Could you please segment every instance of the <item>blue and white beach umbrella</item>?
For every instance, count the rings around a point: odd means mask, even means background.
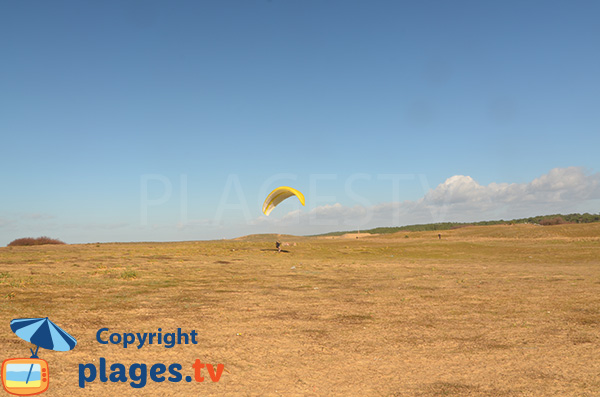
[[[11,329],[16,335],[25,340],[32,343],[37,346],[35,354],[31,348],[32,358],[37,358],[37,354],[39,347],[50,350],[61,351],[68,351],[73,349],[77,343],[76,339],[55,324],[47,318],[13,319],[10,324]]]
[[[12,331],[21,338],[36,345],[36,350],[30,349],[32,354],[31,358],[38,358],[37,353],[40,346],[48,350],[63,351],[68,351],[74,348],[77,342],[74,338],[65,331],[56,325],[47,318],[19,319],[13,319],[10,324]],[[25,383],[29,381],[34,364],[32,362]]]

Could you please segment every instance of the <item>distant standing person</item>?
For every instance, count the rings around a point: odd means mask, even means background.
[[[438,234],[438,239],[441,240],[441,234]]]
[[[279,253],[280,251],[281,253],[281,243],[278,241],[276,241],[276,247]]]

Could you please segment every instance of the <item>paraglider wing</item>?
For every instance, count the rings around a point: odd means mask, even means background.
[[[264,214],[268,216],[273,209],[279,204],[286,199],[295,195],[299,200],[304,207],[305,203],[305,199],[302,193],[299,191],[290,187],[283,186],[277,188],[270,193],[265,200],[263,206],[262,210]]]

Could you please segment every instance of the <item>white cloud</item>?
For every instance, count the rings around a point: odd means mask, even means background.
[[[218,225],[216,221],[212,219],[199,219],[197,220],[188,220],[184,222],[181,221],[177,223],[177,226],[176,226],[178,230],[195,229],[205,227]]]
[[[457,175],[449,178],[443,183],[439,185],[434,189],[427,193],[423,199],[426,203],[437,205],[446,205],[450,203],[470,202],[484,200],[486,196],[486,189],[471,178],[470,176]]]
[[[576,167],[552,169],[549,173],[541,176],[528,183],[492,183],[486,186],[481,185],[468,176],[453,176],[434,189],[429,191],[417,204],[428,208],[433,212],[438,211],[443,213],[441,221],[462,218],[466,220],[478,220],[493,219],[495,215],[501,215],[505,218],[513,218],[560,212],[573,212],[587,207],[587,211],[594,211],[594,207],[592,200],[600,198],[600,173],[588,175],[582,168]]]
[[[130,226],[127,222],[123,222],[103,223],[91,222],[89,223],[67,223],[61,226],[61,228],[69,229],[92,230],[112,230],[117,229],[126,228]]]
[[[529,183],[518,184],[492,183],[487,186],[480,185],[470,177],[460,175],[449,178],[442,184],[427,193],[421,201],[430,205],[441,204],[446,205],[458,203],[491,203],[492,205],[522,203],[529,203],[533,202],[537,204],[569,202],[600,198],[600,174],[585,175],[583,169],[576,167],[556,168]]]
[[[416,201],[390,202],[372,206],[361,206],[347,207],[338,203],[321,206],[307,212],[293,211],[278,219],[262,217],[255,220],[254,225],[270,225],[295,229],[296,234],[310,234],[329,226],[329,231],[340,230],[347,226],[366,228],[381,226],[398,226],[419,223],[454,221],[462,221],[466,222],[499,219],[510,219],[554,213],[587,212],[597,212],[600,198],[600,173],[589,174],[579,167],[556,168],[528,183],[492,183],[483,186],[469,176],[459,175],[452,176]]]
[[[14,225],[15,222],[11,219],[0,217],[0,228],[2,228]]]
[[[20,218],[24,220],[39,221],[49,220],[55,218],[53,215],[41,213],[23,213],[25,214],[21,214]]]

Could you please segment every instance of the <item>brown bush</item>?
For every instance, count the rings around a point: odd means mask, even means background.
[[[20,238],[13,241],[8,244],[8,246],[31,246],[36,245],[57,244],[66,244],[58,239],[53,239],[49,237],[43,236],[36,238]]]
[[[547,218],[540,220],[539,224],[544,226],[555,225],[559,225],[569,223],[562,217],[560,216],[559,216],[551,218]]]

